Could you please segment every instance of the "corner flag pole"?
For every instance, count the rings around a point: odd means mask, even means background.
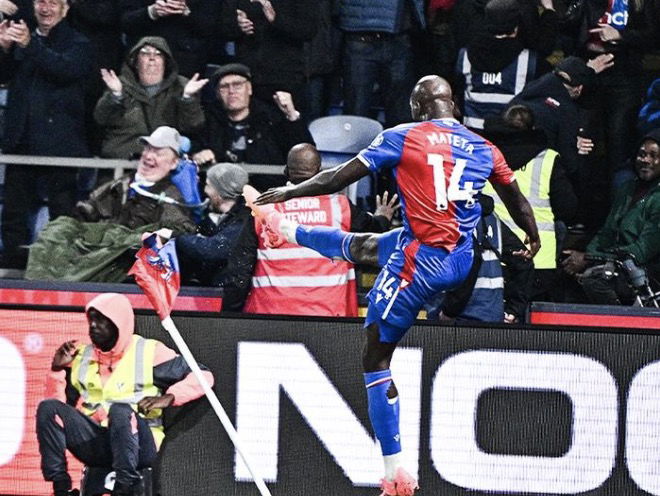
[[[183,357],[191,369],[193,373],[202,387],[208,400],[228,435],[249,471],[254,481],[262,496],[271,496],[271,493],[263,480],[252,465],[248,461],[245,452],[238,434],[213,390],[211,389],[198,364],[178,330],[169,315],[161,321],[162,326],[171,336]]]
[[[180,288],[180,280],[179,269],[175,246],[175,240],[170,240],[164,245],[160,245],[157,233],[147,233],[143,238],[143,246],[136,255],[136,261],[127,274],[133,276],[153,306],[161,321],[163,328],[169,333],[203,390],[216,415],[221,422],[225,430],[247,468],[262,496],[271,496],[271,493],[254,467],[248,461],[245,450],[235,429],[215,393],[209,385],[192,353],[176,327],[170,316],[170,312]]]

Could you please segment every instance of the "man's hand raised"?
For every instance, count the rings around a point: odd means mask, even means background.
[[[70,365],[77,353],[76,344],[77,340],[71,340],[62,344],[57,350],[53,358],[51,366],[51,371],[60,371],[69,365]]]
[[[263,193],[255,200],[255,204],[259,205],[263,205],[273,203],[277,203],[285,201],[291,198],[291,186],[281,186],[283,187],[272,188]]]
[[[186,84],[183,91],[183,98],[189,98],[198,93],[207,83],[209,79],[199,79],[199,73],[195,73],[192,77]]]

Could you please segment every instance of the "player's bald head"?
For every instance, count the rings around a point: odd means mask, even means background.
[[[454,106],[452,90],[450,84],[444,79],[435,75],[428,75],[421,78],[416,84],[411,94],[410,103],[412,116],[414,120],[420,121],[438,118],[449,117],[453,117]]]

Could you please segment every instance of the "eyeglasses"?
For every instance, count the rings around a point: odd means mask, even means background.
[[[229,91],[229,89],[236,90],[242,89],[244,85],[249,81],[247,80],[243,80],[241,81],[236,81],[225,83],[220,84],[218,88],[219,88],[220,91],[225,92]]]
[[[161,57],[164,55],[163,54],[160,50],[147,48],[148,47],[144,47],[139,50],[139,54],[144,56],[147,57],[155,56],[156,57]]]

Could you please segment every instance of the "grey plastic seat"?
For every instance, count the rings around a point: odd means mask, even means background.
[[[370,144],[373,139],[384,129],[381,123],[376,120],[361,116],[345,115],[336,115],[317,118],[309,124],[309,130],[316,143],[317,149],[321,152],[355,154]]]
[[[360,151],[368,146],[383,129],[382,124],[378,121],[367,117],[348,115],[333,115],[316,119],[309,124],[309,130],[321,155],[322,161],[322,168],[331,168],[350,159]],[[359,182],[348,186],[346,193],[353,203],[358,204],[358,196],[362,198],[370,196],[372,190],[371,177],[364,177]]]

